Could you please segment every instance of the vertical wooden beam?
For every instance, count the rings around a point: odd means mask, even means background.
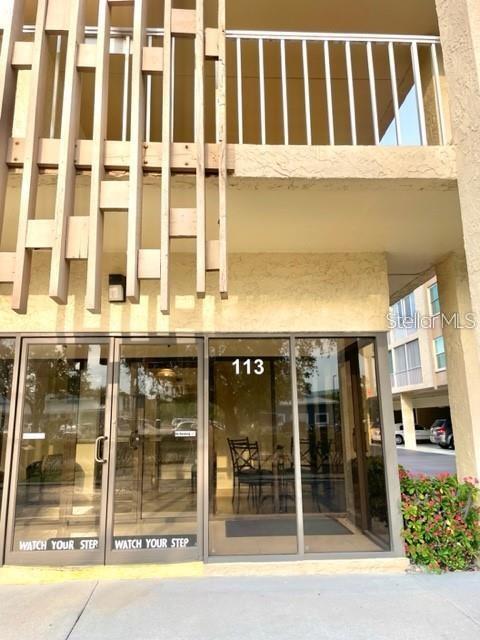
[[[197,241],[197,259],[196,282],[197,296],[204,297],[206,289],[206,210],[205,187],[205,138],[204,109],[205,105],[204,92],[205,46],[204,5],[203,0],[196,0],[196,28],[195,51],[195,132],[196,154],[196,215],[197,227],[196,231]]]
[[[110,25],[110,9],[107,0],[99,0],[97,52],[97,65],[95,75],[94,108],[91,184],[89,224],[89,244],[87,266],[86,308],[93,313],[100,313],[101,301],[102,254],[103,248],[103,216],[100,205],[101,184],[105,174],[104,159],[107,122],[108,95],[109,55]]]
[[[162,313],[168,313],[170,301],[169,272],[170,230],[170,192],[171,186],[170,182],[171,172],[171,130],[172,108],[171,94],[172,86],[172,63],[171,59],[172,47],[172,0],[165,0],[164,9],[164,36],[163,41],[164,59],[163,84],[162,147],[162,175],[161,198],[161,236],[160,241],[161,245],[160,258],[160,305]]]
[[[15,266],[15,273],[12,300],[12,309],[19,313],[26,313],[32,254],[32,249],[26,249],[28,222],[34,216],[36,201],[38,181],[38,167],[37,160],[42,121],[44,113],[43,108],[47,75],[47,38],[45,30],[48,4],[48,0],[38,0],[33,47],[33,57],[30,88],[30,94],[28,102],[26,133],[24,147],[24,161],[19,213]]]
[[[227,173],[227,139],[226,84],[226,0],[218,0],[218,25],[219,53],[216,76],[217,80],[216,95],[217,117],[217,137],[219,156],[219,285],[221,297],[228,298],[227,280],[228,276],[227,253],[227,231],[226,208]]]
[[[146,0],[136,0],[134,7],[133,24],[131,106],[131,133],[130,156],[129,191],[128,227],[127,248],[127,275],[126,292],[127,298],[133,302],[138,302],[139,294],[138,259],[141,236],[141,224],[143,197],[143,165],[146,103],[145,102],[145,85],[142,71],[143,57],[143,49],[146,43],[145,29],[146,25]]]
[[[8,142],[11,135],[15,102],[16,73],[11,64],[14,50],[15,42],[21,37],[24,0],[6,0],[5,6],[2,7],[3,19],[3,33],[0,52],[0,238],[2,232],[8,173],[7,159],[8,151]]]
[[[69,262],[66,257],[68,222],[69,218],[73,211],[75,188],[75,147],[79,126],[81,92],[80,91],[80,77],[77,67],[77,51],[84,37],[85,0],[71,0],[68,37],[65,66],[65,73],[61,130],[59,146],[59,159],[55,213],[54,234],[52,251],[49,294],[52,299],[61,304],[66,304],[68,294]]]

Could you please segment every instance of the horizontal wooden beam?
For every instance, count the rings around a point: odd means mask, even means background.
[[[196,237],[197,212],[195,208],[172,208],[170,211],[170,238],[192,238]]]
[[[145,73],[153,73],[151,74],[161,73],[163,70],[163,47],[143,47],[143,51],[142,70]]]
[[[15,268],[15,260],[16,256],[15,252],[0,252],[0,283],[9,283],[13,282],[14,278]]]
[[[73,216],[69,218],[66,255],[67,259],[87,259],[88,251],[88,216]],[[52,247],[53,236],[54,232],[54,219],[34,219],[28,221],[27,236],[26,244],[28,249],[48,249]],[[9,282],[13,281],[15,254],[14,252],[0,252],[0,282]]]
[[[45,29],[48,33],[55,34],[60,34],[68,32],[69,27],[70,9],[70,3],[63,0],[49,0],[48,5]]]
[[[349,178],[376,179],[455,180],[457,176],[456,160],[454,147],[421,147],[327,146],[237,145],[227,144],[227,168],[238,178],[264,178],[345,179]],[[105,169],[110,170],[129,170],[129,142],[107,141],[105,152]],[[172,148],[172,171],[195,169],[196,151],[194,143],[173,143]],[[59,139],[40,139],[38,161],[41,169],[54,169],[58,166],[59,148]],[[145,172],[161,172],[162,143],[152,142],[144,144],[144,163],[143,168]],[[24,138],[10,138],[6,164],[11,168],[22,168],[24,156]],[[77,170],[89,170],[91,166],[92,140],[77,140],[75,162]],[[218,144],[206,144],[206,170],[211,171],[218,169]]]
[[[160,250],[154,249],[146,250],[141,248],[138,253],[138,275],[139,279],[153,279],[157,280],[160,279]]]
[[[92,71],[95,69],[97,56],[97,48],[95,44],[80,43],[78,48],[77,57],[77,66],[78,70],[83,71]]]
[[[130,159],[130,143],[121,141],[105,141],[105,167],[109,170],[128,170]],[[196,165],[196,148],[194,143],[173,143],[172,148],[172,170],[194,170]],[[54,168],[58,167],[59,149],[59,140],[51,138],[42,138],[39,143],[38,165],[42,168]],[[162,143],[151,142],[144,144],[144,171],[161,172]],[[76,146],[75,163],[78,170],[87,170],[91,168],[92,140],[77,140]],[[24,152],[24,138],[10,138],[7,162],[11,168],[21,168],[23,164]],[[212,143],[206,145],[206,170],[212,171],[218,169],[218,146]],[[229,164],[229,170],[233,169],[233,165]]]
[[[196,19],[195,10],[181,9],[172,9],[171,14],[171,29],[172,35],[196,35]]]
[[[14,45],[12,60],[12,67],[19,70],[31,69],[32,65],[33,57],[33,42],[16,41]]]
[[[163,72],[163,47],[144,47],[143,52],[143,60],[142,69],[144,73],[151,73],[155,74]],[[14,47],[14,51],[12,61],[12,66],[16,69],[30,69],[32,65],[33,42],[21,41],[16,41]],[[85,43],[80,43],[78,48],[77,59],[77,68],[81,71],[92,71],[96,68],[97,52],[97,48],[95,44]],[[205,31],[205,54],[207,58],[214,58],[218,57],[218,29],[208,27]]]
[[[100,195],[100,203],[99,208],[103,211],[123,211],[128,209],[129,195],[129,181],[123,180],[104,180],[101,182]]]
[[[27,249],[43,249],[52,248],[54,233],[54,219],[30,219],[27,224],[26,245],[25,245]]]

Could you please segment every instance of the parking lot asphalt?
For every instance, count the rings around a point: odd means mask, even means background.
[[[441,449],[436,445],[420,445],[417,450],[408,450],[401,446],[397,446],[397,452],[399,463],[409,471],[416,474],[423,473],[427,475],[434,475],[447,472],[447,473],[456,474],[456,465],[455,452],[451,450],[445,450]]]

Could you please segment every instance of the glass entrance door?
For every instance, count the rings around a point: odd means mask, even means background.
[[[159,562],[199,558],[201,553],[199,512],[201,504],[197,487],[201,477],[198,454],[202,432],[199,428],[201,412],[201,377],[197,372],[202,342],[189,339],[132,339],[117,341],[115,349],[115,364],[112,442],[110,469],[107,545],[107,562]]]
[[[24,339],[22,350],[7,533],[6,562],[12,564],[79,564],[183,560],[200,558],[202,548],[199,486],[202,476],[199,453],[203,445],[202,430],[199,426],[203,408],[201,391],[203,379],[198,372],[202,354],[202,342],[194,339],[52,339]]]
[[[7,535],[6,563],[30,563],[55,564],[104,562],[107,465],[109,438],[109,343],[108,339],[56,339],[24,339],[20,375],[17,419]]]

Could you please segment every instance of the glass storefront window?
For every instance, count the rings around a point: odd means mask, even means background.
[[[25,376],[22,391],[21,441],[18,464],[13,544],[14,551],[38,551],[93,550],[98,547],[103,463],[96,460],[97,438],[104,434],[108,344],[32,344],[28,348]]]
[[[2,498],[5,480],[5,472],[6,450],[10,413],[14,359],[15,353],[15,339],[3,338],[0,341],[0,506]]]
[[[310,553],[372,551],[387,548],[389,544],[388,527],[379,406],[375,370],[375,354],[373,341],[343,338],[339,339],[330,338],[314,339],[296,340],[296,362],[299,417],[301,472],[304,521],[305,551]]]
[[[139,561],[197,558],[203,553],[202,521],[207,518],[205,552],[212,556],[245,556],[372,552],[391,549],[375,342],[373,338],[341,337],[214,337],[208,339],[208,378],[203,382],[202,339],[170,338],[58,339],[25,338],[19,365],[18,395],[9,506],[6,559],[23,558],[18,552],[89,551],[93,562],[124,562],[137,557]],[[3,486],[15,346],[15,340],[0,339],[0,479]]]
[[[284,339],[268,339],[210,339],[209,344],[209,391],[210,413],[209,436],[209,552],[213,555],[289,554],[297,552],[295,501],[295,485],[293,459],[293,438],[289,341]]]

